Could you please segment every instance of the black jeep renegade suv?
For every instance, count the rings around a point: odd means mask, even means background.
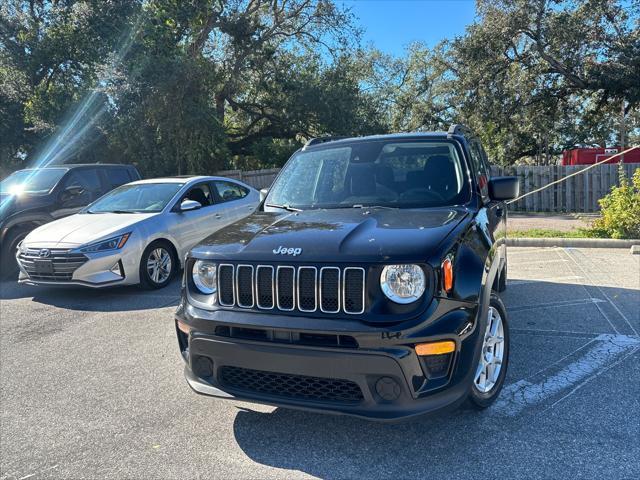
[[[183,295],[176,314],[176,330],[189,385],[200,394],[384,420],[397,419],[454,406],[467,399],[471,405],[484,409],[498,397],[506,374],[509,352],[509,330],[505,309],[497,293],[505,288],[507,263],[505,243],[506,201],[518,195],[518,182],[514,177],[491,178],[486,155],[478,140],[464,127],[454,126],[446,133],[415,133],[343,139],[314,139],[293,155],[277,177],[256,213],[211,235],[190,252],[186,262]]]

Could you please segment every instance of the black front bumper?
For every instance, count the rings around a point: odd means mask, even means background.
[[[324,319],[303,319],[234,311],[206,311],[181,303],[175,319],[191,329],[188,336],[178,330],[179,342],[186,363],[185,374],[188,383],[198,393],[224,398],[233,398],[260,403],[323,412],[352,415],[377,420],[395,420],[454,407],[465,399],[472,381],[480,345],[478,332],[476,307],[458,305],[454,308],[433,308],[425,319],[386,328],[368,326],[356,320],[338,323]],[[275,340],[273,335],[258,340],[228,336],[229,326],[251,327],[259,330],[268,326],[270,332],[310,332],[337,335],[355,340],[355,344],[330,346],[285,343]],[[456,352],[452,354],[446,374],[431,379],[423,358],[416,356],[413,346],[418,343],[444,339],[456,341]],[[464,335],[457,334],[466,327]]]

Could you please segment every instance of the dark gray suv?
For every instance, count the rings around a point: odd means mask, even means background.
[[[0,251],[3,277],[17,273],[17,266],[15,262],[15,250],[24,237],[33,229],[50,221],[73,214],[114,188],[123,184],[140,179],[140,175],[134,166],[115,164],[70,164],[49,166],[44,168],[18,170],[0,182]]]

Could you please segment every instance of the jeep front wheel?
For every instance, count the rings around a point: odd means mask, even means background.
[[[509,357],[509,328],[506,311],[502,302],[497,295],[492,294],[486,318],[486,325],[484,330],[480,358],[474,375],[474,379],[468,397],[468,402],[471,406],[481,409],[487,408],[496,400],[503,386],[507,370]]]

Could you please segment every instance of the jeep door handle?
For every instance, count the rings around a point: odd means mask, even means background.
[[[215,216],[216,219],[221,219],[222,217],[223,216],[219,213],[216,213]]]

